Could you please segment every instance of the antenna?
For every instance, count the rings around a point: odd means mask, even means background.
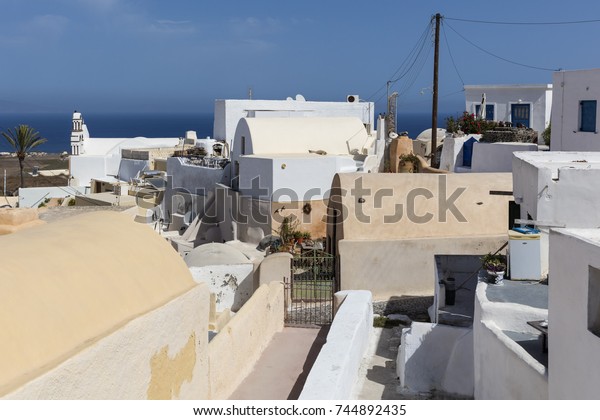
[[[249,87],[248,90],[248,99],[252,100],[253,98],[253,96],[252,87]]]

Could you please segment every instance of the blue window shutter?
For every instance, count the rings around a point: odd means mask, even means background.
[[[584,101],[580,101],[580,126],[579,131],[584,132],[596,132],[596,115],[597,101],[593,100],[586,100]]]
[[[492,121],[495,119],[494,116],[494,105],[490,104],[487,104],[486,107],[486,120]]]

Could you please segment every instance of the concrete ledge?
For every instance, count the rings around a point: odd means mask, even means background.
[[[356,382],[360,364],[367,348],[372,330],[373,309],[371,291],[345,291],[336,293],[336,299],[340,300],[345,296],[331,326],[326,343],[321,350],[308,376],[303,389],[299,397],[300,400],[335,400],[350,399],[353,386]]]
[[[402,387],[411,392],[429,392],[435,390],[440,390],[452,394],[472,397],[474,384],[472,329],[455,327],[439,324],[413,322],[410,328],[403,330],[401,345],[398,353],[396,370]]]
[[[486,287],[498,287],[481,282],[477,285],[473,329],[474,367],[475,390],[474,395],[475,399],[514,399],[541,400],[548,399],[548,378],[547,369],[524,349],[507,335],[505,331],[513,331],[517,333],[527,332],[529,328],[525,321],[547,318],[548,314],[547,310],[514,303],[502,302],[491,302],[486,295]]]

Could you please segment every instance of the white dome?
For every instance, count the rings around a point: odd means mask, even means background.
[[[431,128],[423,131],[417,136],[416,140],[426,141],[430,141],[432,137],[432,130]],[[442,128],[437,128],[437,138],[438,140],[445,137],[446,133],[446,130]]]
[[[184,260],[188,267],[199,267],[219,265],[250,264],[251,262],[242,252],[228,245],[220,243],[210,243],[199,246],[191,251],[184,259]]]

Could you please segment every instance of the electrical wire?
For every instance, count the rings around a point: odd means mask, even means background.
[[[559,71],[562,69],[556,69],[534,66],[517,62],[497,55],[477,45],[465,37],[457,31],[450,25],[446,22],[446,26],[447,26],[460,37],[465,41],[474,47],[485,53],[503,61],[516,65],[528,68],[539,70],[555,72],[555,71]]]
[[[444,26],[442,24],[442,31],[445,41],[447,49],[448,52],[452,63],[455,70],[460,80],[463,88],[465,84],[463,79],[461,76],[452,54],[451,48],[450,48],[448,40]]]
[[[497,21],[475,20],[459,18],[445,17],[444,15],[444,19],[449,20],[465,22],[474,23],[484,24],[503,25],[563,25],[580,24],[599,23],[600,19],[583,20],[573,21],[562,21],[540,22],[519,22]]]
[[[420,54],[427,40],[427,36],[431,33],[432,24],[430,21],[424,30],[409,53],[400,65],[387,80],[390,82],[390,88],[396,82],[406,75],[406,74],[414,65],[415,60]],[[369,101],[383,90],[388,87],[388,82],[386,82],[372,94],[368,96],[366,100]],[[372,101],[378,103],[383,97],[387,95],[387,92],[385,92]],[[409,69],[406,69],[407,65]],[[401,73],[401,76],[397,75]]]

